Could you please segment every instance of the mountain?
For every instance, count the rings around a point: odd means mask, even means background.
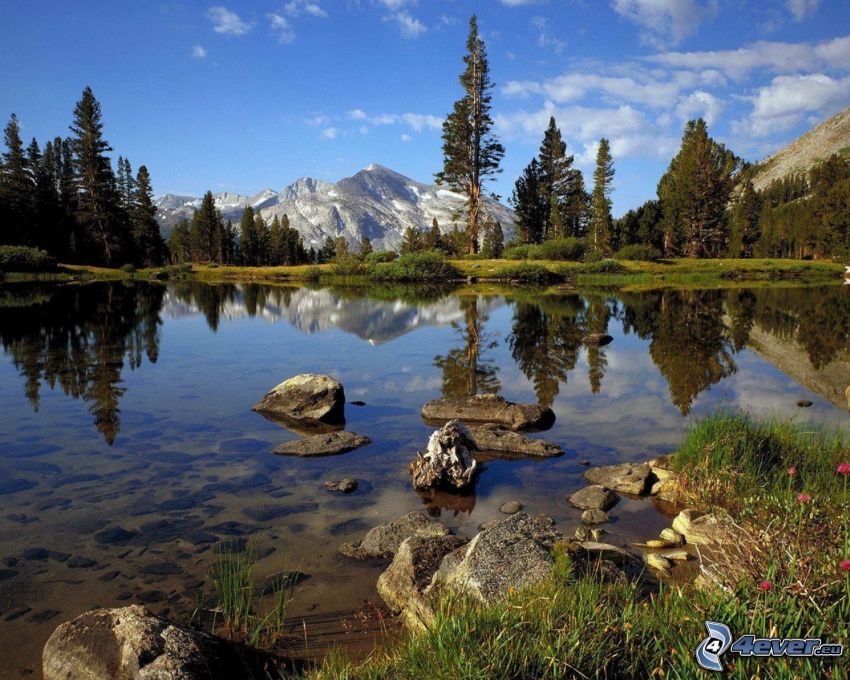
[[[753,182],[756,189],[760,190],[765,188],[773,181],[792,174],[806,171],[819,161],[823,160],[835,153],[850,154],[850,107],[844,110],[804,134],[793,142],[764,160],[758,163]]]
[[[364,237],[368,237],[376,249],[397,249],[408,226],[423,231],[431,228],[432,220],[436,217],[442,232],[450,231],[455,221],[454,214],[465,205],[462,196],[435,185],[420,183],[382,166],[373,164],[352,176],[333,183],[303,177],[278,192],[268,188],[250,197],[231,193],[221,193],[214,196],[217,207],[226,218],[238,221],[244,208],[250,205],[269,223],[277,216],[288,215],[291,225],[301,233],[306,246],[319,247],[327,237],[343,236],[356,248]],[[167,233],[181,218],[189,219],[200,205],[200,198],[167,194],[156,198],[159,220]],[[489,197],[486,201],[486,210],[502,224],[507,239],[513,234],[513,211]]]

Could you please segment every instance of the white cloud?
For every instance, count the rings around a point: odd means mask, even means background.
[[[367,122],[374,126],[382,126],[402,123],[408,125],[414,132],[420,132],[426,129],[441,129],[442,125],[442,118],[429,114],[421,114],[408,112],[403,114],[396,114],[384,113],[375,115],[371,115],[361,109],[357,108],[348,112],[348,117],[353,120]]]
[[[821,0],[786,0],[786,6],[797,22],[801,22],[807,15],[812,14],[817,11]]]
[[[405,113],[401,117],[403,121],[411,127],[414,131],[419,132],[425,129],[433,129],[438,130],[442,128],[443,118],[428,114]]]
[[[292,0],[284,5],[283,11],[290,17],[298,17],[304,14],[319,18],[327,18],[328,14],[319,4],[308,0]]]
[[[309,126],[314,127],[319,127],[325,125],[329,122],[329,118],[324,115],[320,114],[313,117],[309,118],[305,121]]]
[[[549,0],[500,0],[502,5],[509,7],[515,7],[524,6],[545,4]]]
[[[212,22],[214,32],[230,35],[243,35],[249,32],[253,28],[253,24],[242,20],[239,15],[223,6],[214,6],[209,8],[206,14],[207,19]]]
[[[656,45],[669,44],[676,45],[689,35],[695,32],[701,22],[715,13],[717,8],[716,0],[707,0],[703,3],[699,0],[612,0],[612,8],[621,16],[645,29],[642,37],[646,42]]]
[[[552,36],[549,30],[548,20],[543,17],[538,16],[532,18],[532,24],[538,31],[538,45],[544,49],[550,49],[556,54],[560,54],[566,46],[566,42]]]
[[[405,133],[400,136],[401,141],[406,143],[412,141],[412,137],[409,135]]]
[[[197,59],[205,59],[208,55],[207,51],[203,46],[199,45],[194,45],[192,49],[192,56]]]
[[[683,121],[694,119],[700,117],[704,119],[709,126],[718,120],[719,115],[724,110],[724,105],[722,101],[710,93],[704,91],[698,90],[680,99],[676,106],[676,114]]]
[[[540,94],[557,103],[565,103],[579,100],[591,92],[599,92],[618,102],[626,101],[644,104],[656,108],[670,106],[678,97],[683,85],[677,82],[657,80],[645,74],[639,77],[623,76],[609,76],[586,73],[566,73],[542,83],[531,81],[509,81],[502,89],[503,95],[525,97],[534,94]],[[693,80],[699,80],[699,76],[695,75]]]
[[[295,39],[295,33],[286,17],[277,13],[273,13],[269,15],[270,25],[271,29],[277,36],[279,42],[283,44],[291,44]]]
[[[764,69],[774,73],[793,73],[803,71],[809,71],[825,66],[847,71],[850,63],[850,35],[813,45],[806,43],[788,43],[761,41],[733,50],[690,52],[668,52],[651,55],[645,59],[651,62],[674,68],[684,68],[693,70],[708,69],[717,69],[728,77],[734,80],[744,80],[752,70]]]
[[[338,129],[334,127],[329,127],[322,130],[321,135],[322,138],[331,140],[336,139],[339,133]]]
[[[427,27],[423,22],[404,11],[399,11],[386,18],[386,20],[394,21],[398,25],[402,37],[410,39],[416,38],[427,31]]]
[[[735,133],[762,137],[786,130],[803,121],[807,114],[815,113],[825,116],[850,103],[850,76],[838,79],[822,74],[776,76],[769,85],[758,88],[753,96],[745,97],[753,103],[753,110],[747,118],[733,121],[732,128]]]
[[[363,110],[359,109],[352,109],[348,114],[351,119],[356,120],[368,120],[368,115]]]
[[[409,4],[416,4],[414,0],[376,0],[374,1],[392,11],[396,11]]]

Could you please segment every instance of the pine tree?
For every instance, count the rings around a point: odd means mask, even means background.
[[[432,220],[432,225],[429,231],[424,236],[424,242],[427,250],[445,251],[445,245],[436,216]]]
[[[336,255],[336,245],[335,241],[332,237],[328,236],[325,240],[317,255],[317,259],[319,263],[324,263],[332,261]]]
[[[191,251],[190,226],[187,220],[183,218],[174,228],[170,237],[168,247],[171,264],[180,264],[191,261],[192,256]]]
[[[258,246],[256,240],[256,233],[254,227],[254,213],[251,205],[244,208],[240,221],[239,234],[240,232],[239,244],[242,264],[246,266],[252,266],[257,264],[257,258]]]
[[[362,239],[360,247],[360,254],[363,259],[368,255],[373,252],[373,247],[371,241],[368,237],[364,236]]]
[[[256,248],[256,252],[255,265],[262,266],[268,264],[269,254],[269,230],[264,220],[258,212],[254,218],[254,229]]]
[[[501,225],[498,221],[490,220],[485,224],[484,233],[484,238],[482,248],[482,252],[484,256],[490,259],[501,259],[504,249],[504,234]]]
[[[214,239],[218,215],[213,196],[211,191],[207,191],[203,196],[200,208],[194,214],[191,225],[190,241],[191,260],[198,262],[208,262],[214,260]]]
[[[139,169],[136,178],[131,181],[132,191],[129,203],[129,208],[138,263],[147,267],[159,265],[164,261],[165,246],[156,217],[157,211],[153,198],[153,191],[149,174],[146,166],[142,165]],[[123,169],[125,173],[131,169],[128,162]]]
[[[60,214],[61,212],[61,233],[62,251],[58,255],[67,254],[71,259],[80,260],[83,253],[85,238],[82,226],[76,218],[78,199],[76,188],[75,174],[73,156],[73,149],[70,139],[64,139],[57,137],[54,141],[54,148],[58,150],[56,154]]]
[[[554,117],[550,117],[549,125],[545,133],[539,152],[539,160],[541,175],[542,193],[548,207],[544,228],[544,238],[562,238],[568,235],[565,230],[565,222],[563,214],[567,209],[569,195],[570,183],[573,179],[573,155],[567,156],[566,151],[567,147],[558,128]]]
[[[761,200],[750,179],[744,181],[739,195],[732,209],[730,256],[749,258],[753,256],[753,249],[760,236],[759,219],[762,206]]]
[[[269,229],[269,237],[268,264],[275,266],[279,266],[285,263],[286,255],[286,250],[285,235],[279,217],[275,215]]]
[[[689,257],[717,257],[728,247],[729,227],[726,209],[736,181],[735,174],[740,162],[725,146],[714,141],[708,134],[707,125],[702,119],[690,121],[686,126],[680,150],[659,182],[658,194],[664,221],[664,250],[667,255],[683,254]]]
[[[11,244],[22,244],[30,241],[29,229],[33,206],[33,187],[29,177],[27,160],[20,134],[20,129],[17,116],[13,113],[5,129],[4,137],[6,150],[3,154],[0,169],[0,193],[5,213],[3,223],[0,227],[0,242]]]
[[[418,231],[411,227],[407,227],[404,232],[402,242],[400,246],[400,253],[405,254],[414,253],[422,250],[422,243],[420,235]]]
[[[54,253],[54,234],[58,217],[58,195],[53,177],[52,160],[52,143],[49,147],[49,156],[42,154],[36,139],[33,139],[27,150],[27,169],[29,177],[31,196],[31,207],[32,211],[29,217],[30,227],[27,242],[32,245]]]
[[[518,234],[523,243],[538,243],[543,240],[549,211],[549,206],[545,195],[543,173],[539,163],[536,158],[530,162],[516,182],[514,190],[510,201],[515,211]]]
[[[581,237],[586,234],[590,217],[590,198],[586,190],[582,171],[573,168],[568,174],[565,191],[565,202],[561,205],[560,216],[563,222],[564,230],[566,236]]]
[[[596,252],[603,255],[608,255],[611,251],[611,239],[612,223],[610,194],[612,190],[611,184],[614,176],[613,160],[610,151],[609,141],[605,138],[601,138],[599,145],[594,176],[594,188],[592,193],[590,235],[590,246]]]
[[[121,250],[130,241],[127,225],[121,224],[118,213],[119,205],[112,168],[106,153],[112,150],[102,133],[102,118],[101,107],[88,86],[74,109],[74,120],[70,129],[74,135],[71,140],[74,157],[75,176],[78,189],[77,204],[77,216],[94,248],[93,256],[108,264],[114,263]]]
[[[470,28],[465,59],[466,68],[459,78],[465,95],[455,103],[453,110],[447,117],[443,125],[443,170],[436,175],[437,184],[444,184],[464,194],[467,200],[466,213],[468,252],[475,254],[478,250],[479,227],[482,219],[482,188],[488,179],[498,172],[504,149],[492,133],[493,121],[490,114],[492,82],[489,75],[489,68],[484,41],[478,35],[477,17],[473,16],[470,21]]]
[[[349,254],[349,247],[347,239],[343,236],[340,236],[335,239],[334,246],[334,260],[340,261],[346,258]]]

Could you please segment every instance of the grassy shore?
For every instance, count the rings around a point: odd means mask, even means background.
[[[605,583],[575,573],[567,556],[559,555],[551,579],[534,588],[514,593],[504,601],[486,607],[460,598],[440,601],[435,624],[425,632],[413,633],[361,664],[351,664],[337,654],[306,676],[314,680],[400,678],[702,678],[693,650],[706,635],[704,620],[724,622],[736,636],[820,638],[828,642],[850,643],[850,544],[847,533],[848,476],[838,466],[850,459],[845,435],[791,422],[756,422],[742,413],[719,413],[696,424],[672,459],[692,506],[729,514],[737,540],[725,554],[724,577],[718,586],[702,589],[690,584],[646,591],[631,583]],[[846,678],[847,651],[840,659],[743,659],[728,653],[723,658],[729,678]]]

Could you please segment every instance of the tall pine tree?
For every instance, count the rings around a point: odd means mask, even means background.
[[[129,209],[138,264],[145,266],[156,266],[161,264],[165,258],[165,245],[161,235],[159,224],[156,218],[157,209],[153,200],[153,193],[150,177],[146,166],[142,165],[139,169],[136,177],[132,182],[132,192],[130,198]],[[123,172],[129,171],[130,167],[127,161]]]
[[[469,253],[478,253],[479,228],[482,221],[483,186],[489,178],[498,172],[504,149],[492,132],[493,122],[490,114],[492,82],[490,78],[485,45],[478,33],[477,17],[471,17],[465,62],[466,67],[459,79],[465,95],[454,104],[453,110],[443,124],[443,170],[436,174],[436,181],[464,194],[467,200],[466,209],[466,218]]]
[[[29,230],[33,207],[32,184],[29,176],[27,160],[20,134],[20,129],[17,116],[12,114],[4,132],[6,150],[3,154],[0,170],[0,196],[5,214],[0,229],[0,242],[10,244],[29,244],[31,237]]]
[[[599,145],[594,173],[594,187],[592,192],[590,234],[590,247],[600,255],[607,255],[611,253],[612,220],[611,209],[612,205],[610,197],[614,172],[613,161],[610,151],[610,146],[607,138],[601,138]]]
[[[522,175],[518,178],[510,201],[514,209],[518,231],[521,241],[528,244],[538,243],[544,239],[546,224],[549,214],[549,203],[545,192],[543,171],[538,161],[535,157],[525,169]]]

